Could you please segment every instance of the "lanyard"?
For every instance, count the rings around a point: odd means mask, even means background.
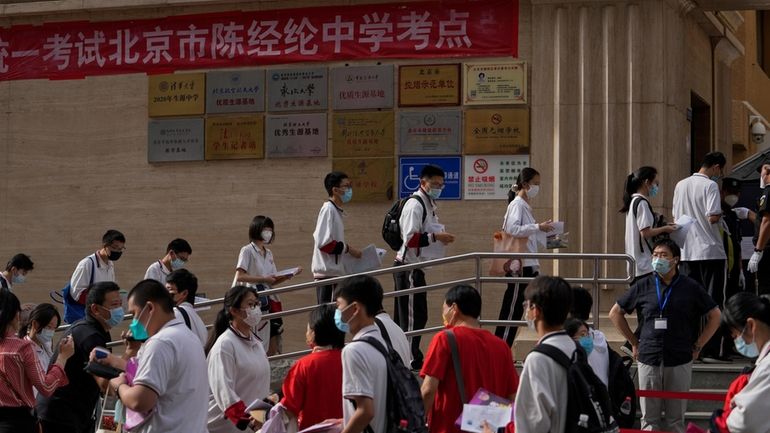
[[[655,275],[655,279],[657,295],[658,300],[659,310],[660,317],[663,317],[663,312],[667,304],[673,290],[672,290],[675,283],[678,279],[678,275],[672,282],[668,287],[668,292],[663,300],[661,300],[661,295],[660,288],[659,279],[658,275]]]

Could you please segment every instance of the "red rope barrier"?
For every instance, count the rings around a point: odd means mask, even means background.
[[[647,390],[637,390],[637,396],[650,398],[673,399],[698,400],[711,401],[724,401],[727,393],[711,392],[677,392],[669,391]]]

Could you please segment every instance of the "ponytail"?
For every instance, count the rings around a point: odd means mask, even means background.
[[[657,169],[650,166],[643,166],[636,171],[628,175],[625,182],[623,198],[623,206],[619,211],[619,213],[627,213],[630,209],[633,194],[637,193],[645,181],[652,182],[657,175]]]
[[[238,285],[231,288],[225,295],[222,309],[218,313],[204,349],[206,356],[207,356],[219,337],[229,328],[232,317],[230,310],[232,308],[238,308],[246,294],[252,293],[257,297],[257,292],[255,288],[242,285]]]

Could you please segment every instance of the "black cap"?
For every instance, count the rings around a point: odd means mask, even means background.
[[[739,191],[741,188],[741,183],[738,179],[732,178],[726,178],[722,179],[722,190]]]

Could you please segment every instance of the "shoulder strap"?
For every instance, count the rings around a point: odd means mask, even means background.
[[[424,223],[426,219],[427,215],[427,210],[424,202],[420,196],[418,195],[413,195],[409,197],[415,197],[413,198],[417,199],[421,206],[423,211],[422,218],[422,223]]]
[[[638,213],[638,207],[641,202],[645,202],[649,208],[652,214],[652,209],[650,204],[648,200],[641,196],[637,196],[632,199],[633,204],[632,205],[634,220],[636,221]],[[646,244],[649,251],[652,252],[652,247],[647,239],[643,238],[640,231],[637,231],[639,238],[640,251],[644,252],[643,243]]]
[[[392,349],[392,342],[390,338],[386,328],[383,322],[379,319],[375,317],[375,322],[380,330],[387,345],[389,349]]]
[[[376,348],[385,358],[387,363],[389,358],[387,349],[376,339],[373,337],[367,336],[353,342],[358,341],[365,342]]]
[[[8,284],[4,277],[0,277],[0,288],[8,289]]]
[[[566,369],[570,369],[571,361],[561,350],[554,346],[547,344],[542,343],[533,348],[533,352],[541,353],[549,357]]]
[[[459,393],[460,399],[463,405],[468,402],[465,392],[464,380],[463,379],[461,367],[459,352],[455,334],[450,328],[445,331],[450,349]]]
[[[192,329],[191,324],[191,322],[188,314],[183,308],[179,307],[175,307],[176,310],[179,311],[182,316],[185,323],[188,329]]]
[[[91,273],[89,281],[89,289],[91,285],[93,285],[94,280],[95,266],[95,260],[99,260],[98,259],[95,252],[93,259],[90,255],[89,257],[90,262],[91,260]]]

